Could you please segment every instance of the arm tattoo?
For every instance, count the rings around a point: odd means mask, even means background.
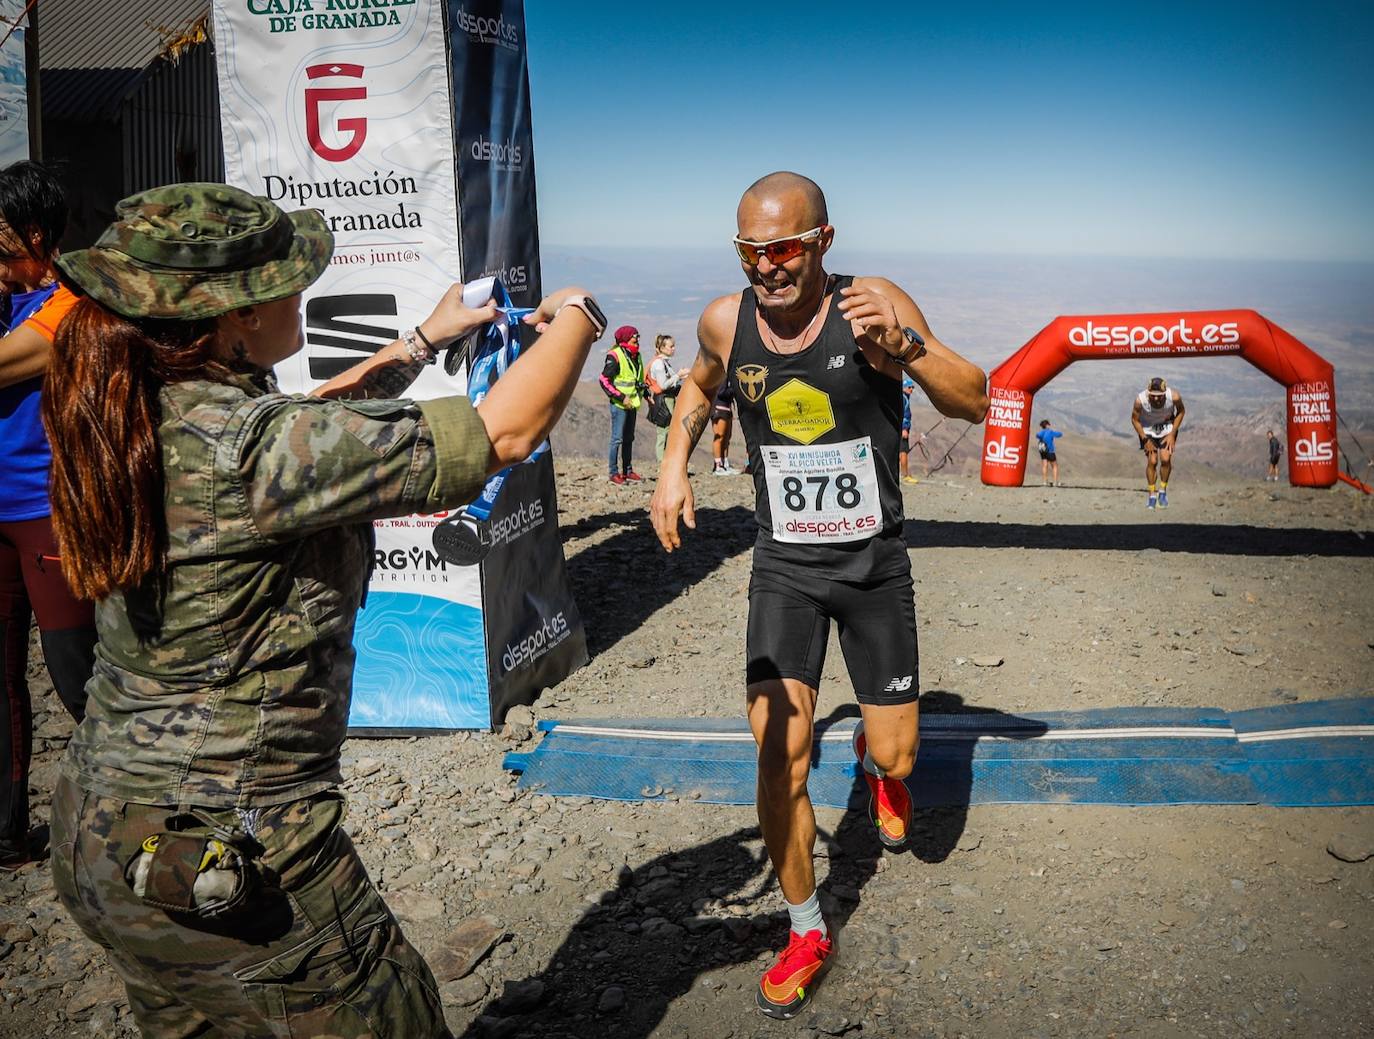
[[[424,361],[406,361],[404,362],[389,362],[372,369],[361,377],[356,387],[349,393],[345,395],[345,399],[392,399],[400,397],[420,375],[426,365]]]
[[[704,402],[681,420],[681,425],[686,431],[690,439],[690,444],[695,447],[707,424],[710,411],[709,403]]]

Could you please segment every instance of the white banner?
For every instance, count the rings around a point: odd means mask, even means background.
[[[438,0],[373,0],[366,4],[280,4],[254,0],[216,0],[213,9],[227,180],[288,209],[319,208],[334,234],[336,246],[330,269],[304,296],[306,348],[276,369],[283,391],[305,392],[376,351],[425,318],[448,285],[462,278],[453,129],[442,7]],[[366,608],[359,614],[354,704],[349,724],[356,728],[486,728],[490,719],[478,567],[456,568],[439,560],[430,543],[434,518],[411,517],[378,523],[376,566]],[[423,399],[463,392],[466,386],[434,364],[413,385],[409,397]]]
[[[25,40],[28,21],[25,0],[0,0],[0,39],[5,40],[0,50],[0,169],[17,161],[30,158],[26,56]]]

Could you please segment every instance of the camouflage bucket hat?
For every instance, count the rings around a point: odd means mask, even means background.
[[[191,183],[158,187],[118,202],[115,220],[92,247],[62,255],[55,262],[65,276],[89,296],[116,313],[129,318],[170,318],[193,320],[291,296],[313,283],[326,268],[333,251],[333,238],[318,210],[301,210],[288,214],[266,199],[223,184]]]

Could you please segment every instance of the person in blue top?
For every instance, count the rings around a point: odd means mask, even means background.
[[[37,619],[45,663],[59,698],[78,723],[84,715],[85,685],[92,672],[96,639],[92,603],[76,599],[65,580],[51,523],[48,484],[51,455],[39,412],[43,378],[56,325],[75,297],[57,284],[54,263],[68,214],[61,187],[51,173],[35,162],[22,161],[0,170],[0,286],[5,294],[0,339],[0,868],[14,868],[30,860],[28,786],[31,747],[32,707],[26,676],[31,615]]]
[[[914,380],[904,373],[902,382],[903,402],[903,415],[901,433],[899,444],[899,469],[902,482],[912,484],[919,483],[918,479],[909,473],[909,453],[913,443],[911,432],[912,420],[910,397],[916,386]],[[917,434],[914,440],[914,445],[920,452],[925,462],[927,475],[929,475],[929,457],[924,446],[925,434]]]
[[[1048,486],[1051,482],[1051,471],[1053,486],[1060,487],[1059,474],[1059,466],[1055,444],[1056,440],[1064,434],[1053,429],[1049,419],[1041,421],[1039,430],[1036,435],[1039,454],[1042,460],[1042,485]]]

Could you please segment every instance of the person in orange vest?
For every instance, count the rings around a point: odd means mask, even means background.
[[[611,431],[608,455],[609,480],[616,485],[642,481],[642,477],[633,468],[632,457],[634,433],[638,410],[647,393],[644,369],[639,350],[640,334],[634,326],[625,325],[615,331],[615,346],[607,352],[599,384],[610,400]]]

